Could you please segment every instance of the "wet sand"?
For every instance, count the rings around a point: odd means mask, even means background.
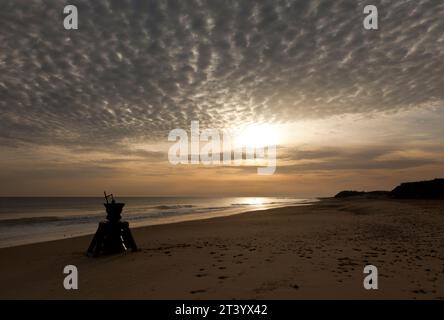
[[[253,212],[227,217],[140,228],[132,230],[140,248],[140,252],[89,259],[84,255],[92,236],[0,249],[0,299],[7,299],[312,299],[444,299],[444,201],[422,201],[354,198],[341,200],[327,199],[311,206],[282,208]],[[371,263],[379,268],[379,289],[368,291],[363,288],[363,267]],[[76,265],[79,272],[79,290],[66,291],[63,286],[63,269],[65,265]]]

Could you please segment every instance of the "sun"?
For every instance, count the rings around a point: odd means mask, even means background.
[[[279,133],[276,127],[268,124],[254,124],[248,126],[242,130],[240,130],[235,139],[235,146],[239,148],[244,147],[256,148],[260,148],[270,146],[277,146],[279,138]]]

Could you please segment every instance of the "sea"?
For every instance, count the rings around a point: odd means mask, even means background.
[[[96,197],[0,197],[0,248],[15,246],[92,234],[96,231],[99,222],[105,220],[106,214],[104,204],[104,198]],[[116,201],[126,203],[122,215],[123,219],[129,222],[132,228],[137,227],[212,218],[237,214],[244,212],[289,206],[309,205],[318,200],[314,199],[303,199],[284,197],[221,197],[217,198],[199,197],[118,197]]]

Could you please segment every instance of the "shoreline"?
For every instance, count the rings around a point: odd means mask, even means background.
[[[131,229],[143,228],[152,226],[172,224],[190,221],[204,220],[230,216],[258,211],[287,207],[290,204],[281,204],[270,204],[264,205],[264,208],[257,207],[255,208],[229,208],[222,210],[197,212],[177,215],[169,217],[167,216],[149,220],[149,216],[146,221],[132,221],[129,215],[129,221]],[[26,245],[36,244],[67,239],[89,236],[93,236],[96,231],[99,222],[105,220],[106,213],[103,213],[101,217],[83,230],[78,230],[78,225],[67,225],[65,228],[53,233],[36,235],[34,239],[24,239],[19,241],[15,240],[2,240],[0,243],[0,249],[5,248],[11,248]],[[48,216],[40,216],[42,217],[17,218],[0,220],[0,224],[5,225],[9,224],[16,227],[29,227],[30,224],[41,221],[46,222],[64,222],[64,217]],[[319,201],[318,197],[311,199],[300,199],[300,203],[294,203],[290,206],[304,206],[311,205]],[[27,223],[21,226],[17,221],[26,221]],[[125,214],[123,214],[123,220],[126,220]]]
[[[388,199],[324,199],[309,206],[291,206],[274,209],[245,212],[231,216],[142,227],[131,229],[141,251],[92,259],[84,256],[92,236],[85,236],[0,249],[0,299],[304,299],[308,298],[331,299],[444,299],[444,250],[440,244],[444,242],[444,201],[400,201]],[[362,287],[363,267],[367,264],[375,264],[380,270],[380,290],[368,291]],[[79,290],[68,291],[63,288],[63,267],[70,263],[79,268]]]

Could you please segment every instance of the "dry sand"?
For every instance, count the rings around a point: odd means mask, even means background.
[[[88,258],[84,255],[92,236],[0,249],[0,299],[28,298],[59,299],[301,299],[311,298],[332,299],[444,299],[444,201],[408,201],[353,199],[338,200],[330,199],[308,207],[290,207],[242,214],[229,217],[141,228],[133,230],[138,245],[142,248],[140,252],[96,258]],[[79,291],[68,291],[63,288],[63,267],[69,264],[77,265],[79,272]],[[363,288],[363,269],[365,264],[373,264],[379,268],[379,290],[368,291]]]

